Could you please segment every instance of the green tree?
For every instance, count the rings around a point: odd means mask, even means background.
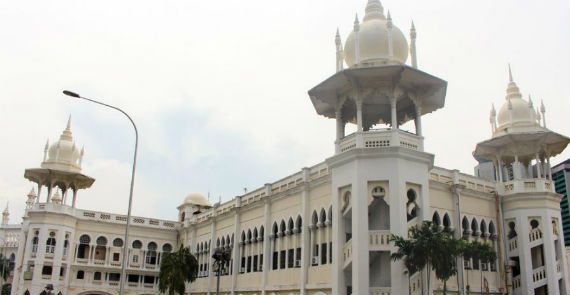
[[[482,264],[492,263],[496,263],[495,262],[497,258],[497,254],[491,246],[487,243],[477,243],[477,256]],[[481,292],[483,292],[483,278],[484,280],[482,267],[480,268],[481,282]]]
[[[7,279],[11,270],[10,267],[10,263],[9,259],[2,254],[0,254],[0,274],[1,282],[4,283]]]
[[[410,275],[415,271],[421,271],[426,270],[427,274],[427,287],[430,291],[431,275],[431,270],[435,272],[436,277],[444,283],[444,295],[447,291],[447,283],[448,279],[457,273],[457,257],[462,254],[463,244],[460,240],[455,239],[449,231],[440,231],[428,221],[424,221],[420,226],[411,227],[409,230],[409,239],[400,236],[392,235],[391,240],[398,250],[391,256],[393,260],[402,260]]]
[[[198,271],[198,263],[195,257],[191,253],[189,248],[181,245],[178,251],[166,254],[163,256],[160,267],[159,280],[159,289],[161,293],[165,293],[169,295],[173,295],[177,294],[182,295],[185,293],[185,283],[195,281]]]
[[[418,271],[418,263],[414,259],[415,257],[413,251],[415,246],[414,241],[405,239],[401,236],[391,235],[390,239],[393,244],[398,250],[390,255],[393,261],[403,260],[404,265],[408,271],[409,293],[411,295],[411,277],[414,273]]]
[[[7,283],[2,285],[0,294],[3,295],[10,295],[11,291],[11,284],[10,284]]]

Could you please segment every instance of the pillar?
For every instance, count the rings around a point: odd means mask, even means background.
[[[335,151],[336,153],[340,153],[340,142],[341,140],[344,136],[344,123],[342,119],[342,113],[340,109],[335,112],[336,122],[336,134]]]
[[[421,106],[419,101],[415,102],[415,110],[416,114],[415,121],[416,135],[421,136],[422,136],[422,131],[421,116],[422,118],[421,110]]]
[[[311,253],[310,234],[310,230],[308,226],[310,218],[310,168],[302,168],[303,178],[303,189],[301,199],[302,197],[302,225],[300,237],[301,241],[301,266],[300,277],[301,275],[300,284],[300,295],[306,295],[306,285],[308,281],[308,270],[310,266]]]
[[[537,178],[542,178],[542,174],[541,163],[538,152],[537,154],[535,154],[536,163],[537,171]]]
[[[397,99],[395,96],[390,98],[391,112],[391,128],[394,129],[398,129],[397,116]]]
[[[369,273],[368,220],[368,195],[367,184],[360,176],[358,162],[356,162],[355,172],[353,176],[354,183],[352,187],[352,242],[352,278],[353,294],[369,294]],[[397,202],[391,202],[389,207],[395,206]],[[400,276],[393,273],[392,278]],[[392,192],[392,186],[389,191]]]
[[[237,276],[239,273],[239,267],[241,266],[240,255],[240,243],[238,242],[240,239],[240,214],[241,200],[240,196],[235,198],[236,206],[234,221],[234,234],[233,251],[232,255],[233,263],[231,290],[231,294],[235,294],[235,292],[237,281]]]

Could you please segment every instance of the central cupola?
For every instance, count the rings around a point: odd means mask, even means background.
[[[384,9],[381,3],[377,0],[370,0],[367,4],[364,17],[362,23],[359,23],[358,17],[356,18],[353,31],[349,35],[345,43],[344,52],[344,60],[349,67],[385,64],[404,64],[408,56],[408,43],[402,31],[393,24],[389,11],[387,17],[384,14]]]

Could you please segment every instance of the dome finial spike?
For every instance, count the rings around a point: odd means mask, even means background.
[[[384,9],[382,5],[379,0],[368,0],[365,10],[365,14],[363,20],[364,21],[366,21],[370,19],[385,19],[384,14]]]
[[[413,20],[412,19],[411,26],[411,30],[414,30],[415,32],[415,25]]]
[[[70,130],[71,128],[71,113],[68,118],[66,129],[66,130]]]
[[[509,62],[508,64],[509,78],[509,82],[513,82],[513,80],[514,82],[512,73],[511,69],[511,66]]]

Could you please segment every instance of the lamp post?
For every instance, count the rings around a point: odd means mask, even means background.
[[[217,279],[216,294],[219,295],[220,277],[222,271],[227,262],[231,261],[231,254],[229,250],[230,249],[222,248],[224,249],[217,248],[212,256],[214,260],[214,269],[216,270],[217,274]]]
[[[131,210],[132,204],[134,183],[135,177],[135,171],[137,159],[138,143],[138,131],[136,126],[134,122],[130,116],[124,111],[117,107],[100,102],[95,100],[80,96],[79,94],[66,90],[64,90],[63,93],[68,96],[85,100],[114,109],[120,112],[126,116],[132,124],[135,132],[135,139],[134,154],[132,168],[130,188],[128,206],[127,219],[124,238],[123,252],[123,256],[121,268],[121,275],[119,295],[124,295],[124,283],[126,280],[126,266],[128,258],[128,240],[131,217]]]

